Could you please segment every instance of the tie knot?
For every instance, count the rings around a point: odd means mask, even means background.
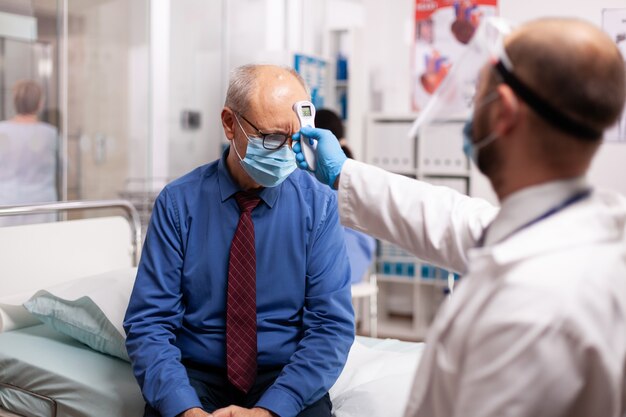
[[[237,202],[241,212],[250,212],[260,203],[260,198],[255,194],[249,192],[241,191],[235,194],[235,198]]]

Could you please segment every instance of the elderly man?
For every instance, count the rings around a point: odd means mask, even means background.
[[[165,187],[156,201],[124,325],[127,333],[127,350],[147,404],[147,416],[308,417],[330,417],[332,407],[327,393],[341,371],[354,338],[354,321],[350,293],[350,274],[334,192],[318,183],[313,177],[296,169],[295,156],[291,148],[291,134],[299,129],[299,121],[292,108],[294,102],[309,99],[303,81],[295,72],[275,66],[245,66],[233,71],[221,119],[230,147],[220,160],[200,167]]]
[[[432,326],[406,411],[406,417],[564,417],[624,417],[626,408],[626,203],[620,194],[592,189],[584,177],[601,141],[603,131],[616,122],[626,97],[624,61],[611,39],[591,25],[578,20],[552,19],[528,23],[506,37],[500,61],[487,63],[481,74],[472,124],[468,124],[466,149],[489,179],[502,204],[500,211],[483,201],[374,168],[344,157],[334,137],[327,131],[302,129],[302,134],[319,139],[316,176],[325,183],[337,186],[341,223],[402,245],[421,258],[466,274],[450,301],[442,308]],[[296,154],[303,167],[307,167],[300,153]]]

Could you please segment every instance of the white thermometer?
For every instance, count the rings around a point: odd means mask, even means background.
[[[301,127],[308,126],[315,127],[314,121],[315,115],[315,106],[309,101],[298,101],[292,106],[300,121]],[[300,140],[302,152],[310,171],[315,171],[316,167],[316,156],[315,151],[317,147],[317,140],[313,140],[313,144],[311,145],[308,138],[303,135]]]

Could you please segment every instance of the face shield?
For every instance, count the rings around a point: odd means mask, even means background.
[[[425,138],[432,143],[431,138],[437,138],[441,130],[436,128],[445,125],[458,127],[458,138],[462,136],[463,122],[469,118],[476,105],[481,105],[474,100],[483,68],[490,64],[504,83],[539,116],[555,128],[565,133],[582,139],[595,140],[602,136],[602,130],[589,126],[571,117],[562,110],[545,99],[516,76],[512,63],[504,50],[504,39],[512,30],[511,25],[501,18],[489,17],[482,22],[463,54],[453,66],[445,79],[413,124],[409,134],[411,138],[419,137],[422,144]],[[452,133],[449,128],[446,133]]]
[[[494,63],[501,61],[512,68],[511,64],[504,51],[504,39],[511,31],[511,25],[504,20],[496,17],[490,17],[483,20],[463,53],[453,65],[445,79],[430,99],[423,110],[413,124],[409,134],[411,138],[422,136],[429,126],[457,122],[463,122],[469,118],[473,109],[474,99],[481,70],[489,63]],[[459,125],[459,139],[461,136],[461,125]]]

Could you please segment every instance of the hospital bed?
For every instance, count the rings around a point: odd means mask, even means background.
[[[64,290],[73,294],[71,303],[80,304],[87,299],[98,305],[97,311],[109,318],[115,315],[120,322],[126,307],[120,303],[112,313],[96,301],[100,297],[109,300],[108,289],[100,287],[95,293],[75,294],[107,277],[133,274],[139,258],[141,235],[139,216],[131,204],[122,200],[84,202],[64,202],[0,208],[0,216],[56,212],[62,217],[78,210],[85,216],[105,212],[107,216],[20,226],[0,227],[0,417],[14,416],[41,417],[139,417],[143,415],[144,402],[128,362],[123,359],[123,354],[105,354],[78,340],[72,327],[65,331],[49,321],[38,319],[26,312],[21,303]],[[358,337],[352,349],[345,368],[331,392],[335,417],[370,416],[392,417],[401,415],[423,345],[395,340]],[[56,317],[56,310],[49,316]]]

